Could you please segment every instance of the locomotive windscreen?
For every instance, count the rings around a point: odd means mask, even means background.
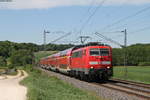
[[[90,50],[90,55],[93,56],[109,56],[109,49],[105,48],[93,48],[91,49]]]

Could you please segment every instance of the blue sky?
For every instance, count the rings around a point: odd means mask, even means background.
[[[79,41],[79,36],[82,35],[87,35],[92,37],[88,41],[102,41],[110,44],[115,47],[116,46],[102,39],[97,37],[93,32],[99,32],[106,36],[115,40],[123,44],[123,37],[124,39],[123,33],[115,31],[123,31],[126,27],[128,34],[128,45],[139,43],[150,43],[150,8],[146,11],[126,20],[122,21],[119,23],[103,30],[104,27],[117,21],[125,17],[133,14],[138,11],[142,9],[150,6],[150,0],[121,0],[125,2],[117,0],[105,0],[107,1],[111,1],[110,3],[108,2],[104,3],[102,6],[85,26],[81,34],[80,35],[79,31],[81,27],[86,20],[91,14],[102,0],[96,0],[91,3],[93,1],[89,0],[85,1],[86,0],[57,0],[53,3],[52,0],[43,0],[41,3],[41,0],[31,0],[32,2],[31,4],[29,0],[21,0],[20,2],[16,0],[15,3],[6,3],[0,2],[0,41],[7,40],[17,42],[30,42],[39,44],[43,44],[43,33],[44,29],[54,32],[57,31],[72,32],[72,34],[55,43],[68,43],[72,41]],[[47,43],[48,43],[65,34],[63,33],[51,33],[47,35]],[[87,10],[91,7],[90,11]]]

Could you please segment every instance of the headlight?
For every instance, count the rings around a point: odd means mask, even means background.
[[[91,65],[95,65],[100,63],[96,61],[95,61],[90,61],[89,64]]]
[[[110,66],[107,66],[107,69],[110,69]]]
[[[93,67],[92,65],[91,69],[95,68]]]

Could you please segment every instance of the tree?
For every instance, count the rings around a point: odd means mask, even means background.
[[[150,52],[149,54],[150,50],[150,44],[136,44],[134,45],[128,46],[126,50],[127,50],[127,65],[131,66],[135,66],[140,65],[144,63],[149,64],[150,60]],[[113,50],[113,65],[123,65],[124,55],[124,51],[125,50],[116,48],[114,49]]]
[[[22,66],[28,64],[32,64],[33,58],[33,53],[31,51],[27,50],[19,50],[17,51],[13,51],[11,56],[10,59],[12,65],[17,66]]]
[[[7,63],[5,58],[1,56],[0,57],[0,66],[6,66]]]

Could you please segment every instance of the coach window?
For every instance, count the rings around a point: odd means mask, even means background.
[[[77,51],[79,52],[75,52],[72,54],[72,58],[75,58],[82,57],[82,51]]]
[[[72,55],[72,58],[76,58],[78,54],[78,52],[74,52]]]
[[[82,57],[83,51],[79,51],[78,57]]]

